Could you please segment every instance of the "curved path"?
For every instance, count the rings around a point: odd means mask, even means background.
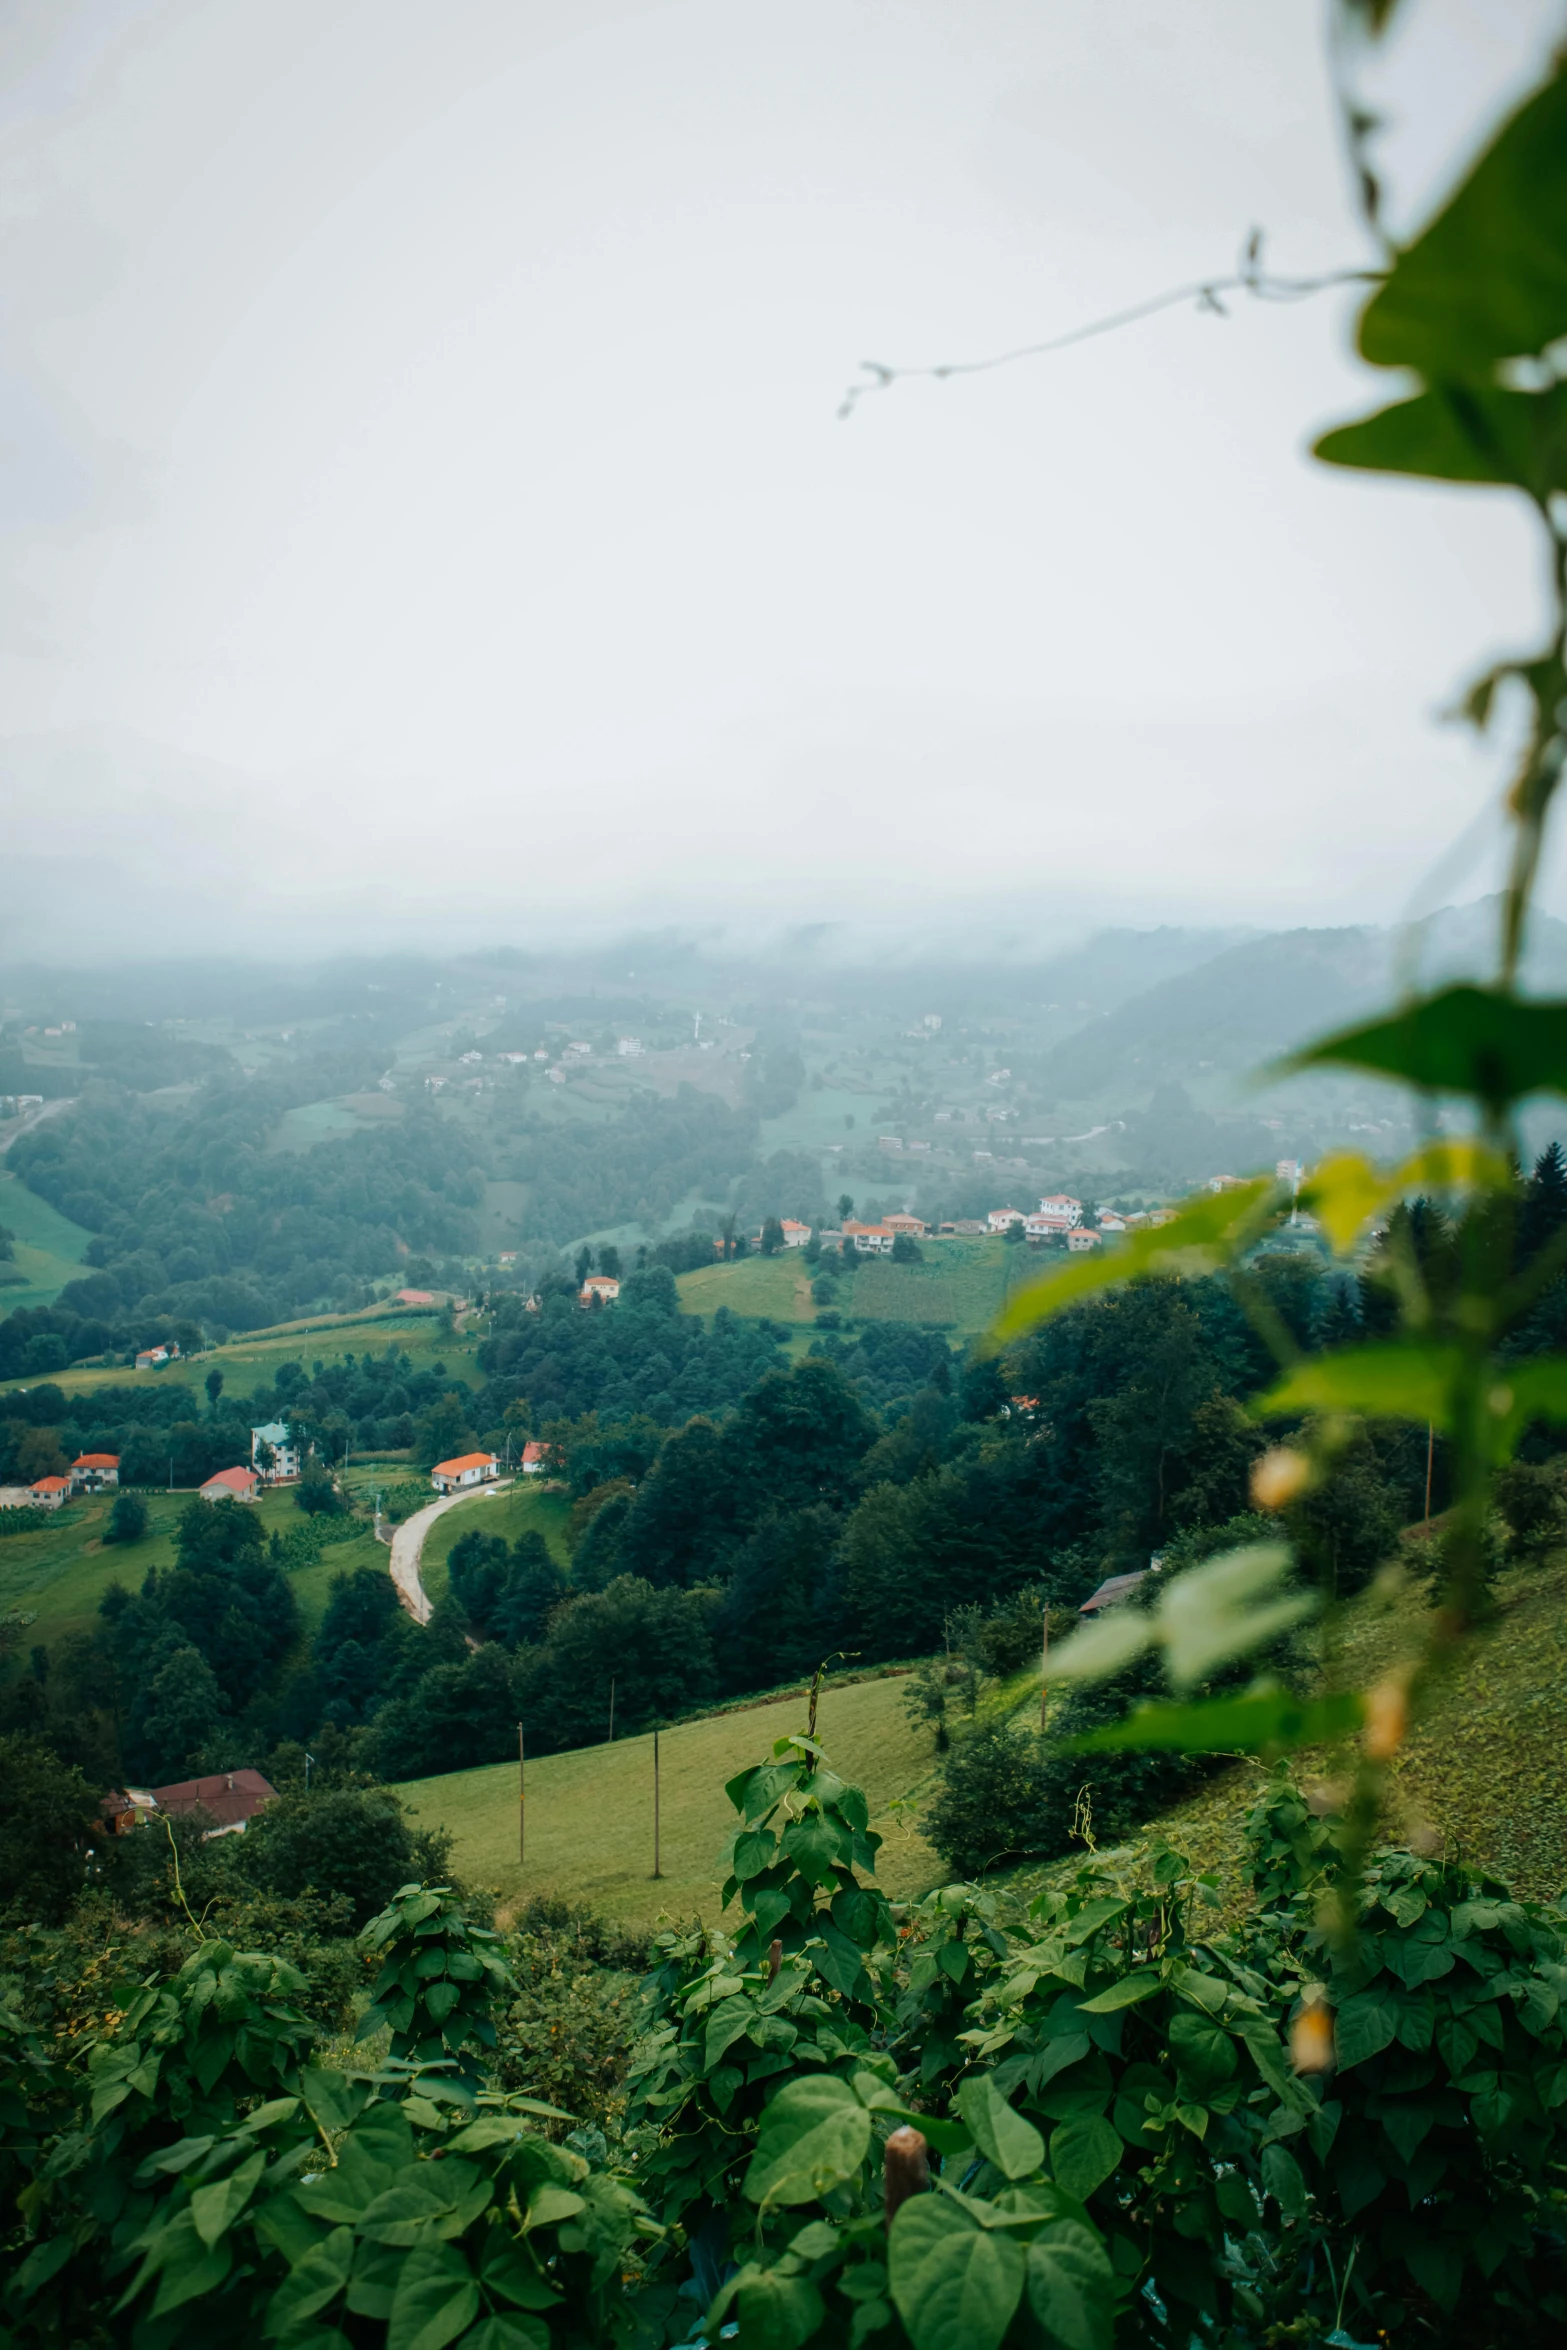
[[[440,1516],[462,1503],[506,1491],[514,1480],[502,1479],[438,1498],[393,1529],[391,1540],[390,1572],[400,1602],[416,1623],[423,1624],[429,1621],[432,1607],[419,1575],[422,1547],[429,1530]]]

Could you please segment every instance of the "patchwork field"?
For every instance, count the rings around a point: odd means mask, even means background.
[[[653,1741],[651,1735],[537,1759],[527,1766],[527,1865],[518,1863],[518,1775],[516,1761],[406,1784],[399,1790],[418,1825],[441,1825],[455,1834],[454,1867],[467,1878],[494,1888],[504,1909],[529,1892],[576,1900],[632,1924],[719,1918],[718,1853],[736,1818],[723,1792],[726,1779],[767,1756],[773,1740],[806,1724],[804,1695],[673,1727],[659,1740],[662,1880],[653,1879]],[[940,1861],[894,1806],[916,1796],[931,1775],[931,1733],[912,1729],[903,1715],[901,1679],[829,1686],[822,1695],[818,1728],[834,1767],[868,1792],[874,1828],[885,1837],[880,1880],[895,1897],[913,1895],[940,1881]]]
[[[899,1265],[886,1258],[868,1258],[840,1282],[837,1308],[847,1321],[898,1321],[947,1329],[956,1337],[977,1335],[991,1324],[1013,1286],[1040,1269],[1037,1253],[999,1240],[949,1238],[922,1241],[923,1262]],[[739,1315],[802,1325],[813,1324],[817,1309],[810,1298],[813,1271],[798,1253],[790,1252],[703,1267],[677,1277],[682,1312],[708,1314],[723,1305]]]

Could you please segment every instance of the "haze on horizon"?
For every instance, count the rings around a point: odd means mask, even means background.
[[[1348,352],[1349,294],[1213,319],[1185,309],[1051,358],[950,385],[907,384],[834,418],[855,361],[983,357],[1227,266],[1253,222],[1288,273],[1364,261],[1331,120],[1316,6],[1131,0],[1109,13],[1054,0],[809,0],[737,9],[714,0],[281,0],[239,11],[188,0],[13,0],[0,17],[1,315],[0,959],[514,944],[677,924],[747,939],[823,922],[854,935],[1074,939],[1099,924],[1387,921],[1495,793],[1500,762],[1434,716],[1466,678],[1534,628],[1518,518],[1484,495],[1334,476],[1305,457],[1311,435],[1387,389]],[[1399,221],[1421,219],[1499,103],[1528,85],[1560,16],[1542,0],[1423,0],[1378,82]],[[1495,846],[1481,827],[1442,895],[1492,886]]]

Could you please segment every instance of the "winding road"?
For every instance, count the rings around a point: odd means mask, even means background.
[[[513,1480],[503,1479],[438,1498],[392,1530],[390,1572],[400,1602],[416,1623],[428,1623],[432,1605],[419,1577],[423,1542],[436,1519],[460,1504],[508,1490]]]

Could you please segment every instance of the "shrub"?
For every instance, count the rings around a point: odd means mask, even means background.
[[[146,1501],[139,1492],[128,1489],[117,1492],[103,1538],[107,1544],[135,1543],[144,1537],[148,1529],[149,1515]]]

